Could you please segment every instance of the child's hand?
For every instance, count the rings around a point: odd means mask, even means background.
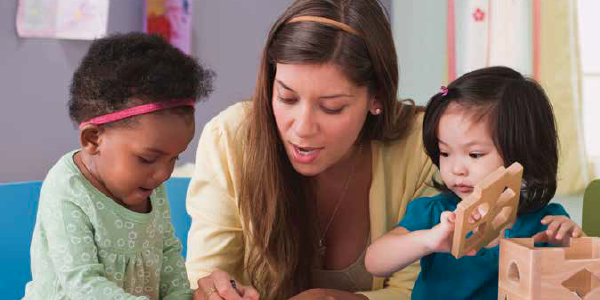
[[[453,235],[455,227],[456,216],[454,212],[450,211],[443,211],[440,217],[440,223],[435,226],[428,231],[426,245],[432,252],[450,252],[452,248],[453,239]]]
[[[487,212],[483,211],[480,207],[479,209],[474,210],[470,216],[469,215],[468,223],[473,224],[480,220]],[[499,235],[487,245],[484,247],[488,248],[492,248],[498,245],[501,235]],[[473,233],[477,233],[479,230],[480,225],[472,229]],[[466,255],[475,255],[477,251],[471,251]]]
[[[468,221],[471,225],[472,224],[480,220],[482,217],[483,212],[480,213],[479,209],[475,209],[471,214]],[[473,230],[476,231],[477,231],[478,227],[477,227]]]
[[[584,236],[583,232],[577,224],[566,216],[546,216],[541,221],[542,224],[547,225],[547,230],[540,232],[533,236],[535,243],[539,243],[546,242],[554,245],[567,246],[571,237],[575,237],[575,238]]]
[[[443,211],[440,217],[440,223],[430,229],[428,234],[426,244],[430,251],[435,252],[444,252],[446,253],[451,252],[452,248],[456,217],[455,213],[450,211]],[[474,255],[477,253],[475,250],[471,250],[465,255],[470,256]]]
[[[444,211],[440,216],[440,223],[435,226],[428,231],[426,238],[425,245],[433,252],[450,252],[452,247],[453,234],[455,227],[455,222],[456,216],[454,212],[448,211]]]

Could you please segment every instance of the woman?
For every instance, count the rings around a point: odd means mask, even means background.
[[[422,150],[421,135],[422,115],[412,103],[397,101],[398,76],[397,59],[389,22],[381,3],[374,0],[298,0],[290,6],[271,28],[262,56],[253,102],[233,105],[206,125],[198,147],[195,172],[188,191],[187,209],[192,218],[192,225],[189,233],[187,267],[191,285],[205,292],[196,294],[196,299],[241,299],[238,295],[255,297],[255,290],[242,284],[253,286],[263,299],[331,299],[408,299],[418,271],[418,265],[394,274],[384,283],[385,278],[373,278],[364,268],[364,253],[371,241],[393,228],[404,213],[408,201],[423,195],[435,169]]]

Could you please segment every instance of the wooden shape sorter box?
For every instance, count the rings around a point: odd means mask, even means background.
[[[519,202],[521,183],[523,168],[519,163],[515,162],[509,168],[500,167],[475,186],[473,192],[459,203],[455,211],[456,217],[455,228],[451,253],[457,258],[461,257],[472,250],[478,250],[487,245],[499,236],[507,226],[515,221]],[[470,223],[469,218],[476,209],[482,217],[474,223]]]
[[[524,238],[502,239],[500,242],[498,300],[595,300],[600,299],[600,238],[586,237],[582,238],[571,238],[569,247],[551,247],[535,248],[533,238]]]

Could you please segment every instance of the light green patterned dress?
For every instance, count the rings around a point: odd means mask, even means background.
[[[131,211],[121,206],[100,192],[86,180],[73,161],[74,151],[63,156],[49,172],[42,186],[36,222],[31,247],[31,264],[33,280],[26,285],[25,300],[51,300],[58,299],[84,300],[125,299],[150,299],[155,300],[192,299],[192,293],[187,277],[180,241],[175,237],[164,185],[154,190],[151,196],[152,212],[144,214]]]

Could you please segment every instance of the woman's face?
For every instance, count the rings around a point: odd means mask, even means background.
[[[276,68],[276,73],[273,85],[273,94],[272,103],[279,134],[284,145],[289,159],[295,170],[304,176],[312,176],[317,175],[347,157],[361,130],[369,110],[374,111],[377,105],[375,100],[370,99],[367,87],[358,87],[349,81],[336,65],[330,64],[317,65],[313,64],[278,64]]]

